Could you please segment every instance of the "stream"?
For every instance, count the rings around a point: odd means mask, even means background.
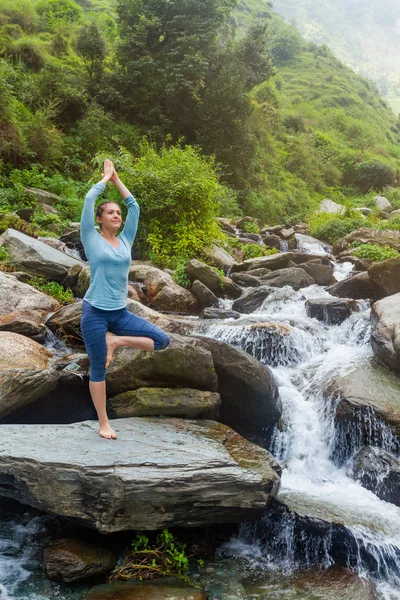
[[[348,439],[342,439],[334,423],[335,403],[324,400],[323,391],[334,378],[354,371],[357,366],[371,358],[369,306],[365,301],[358,301],[358,310],[340,325],[331,325],[308,318],[305,304],[307,299],[330,296],[323,288],[313,285],[296,292],[288,287],[276,289],[256,312],[236,320],[197,320],[197,333],[230,343],[246,351],[271,368],[278,382],[284,410],[281,427],[276,427],[268,448],[283,466],[282,484],[277,498],[259,522],[241,525],[239,534],[219,549],[216,561],[195,573],[195,577],[204,585],[213,600],[281,600],[325,598],[305,591],[297,595],[280,586],[279,581],[292,578],[306,569],[326,569],[340,563],[358,575],[373,582],[373,597],[382,600],[400,600],[400,508],[382,500],[359,484],[350,476],[351,458]],[[37,551],[34,532],[45,526],[44,518],[20,516],[15,519],[0,513],[0,600],[39,600],[80,598],[79,589],[67,591],[37,575]],[[371,441],[390,451],[399,447],[391,431],[370,412]],[[346,263],[335,268],[335,275],[338,280],[348,276],[353,265]],[[352,452],[361,444],[356,427],[350,442]],[[264,327],[253,327],[257,323],[269,323],[267,335]],[[302,251],[307,251],[307,242],[302,239]],[[225,309],[232,304],[228,301],[221,301]],[[261,582],[255,591],[254,580]],[[315,243],[308,251],[315,251]],[[321,528],[321,520],[328,524]]]

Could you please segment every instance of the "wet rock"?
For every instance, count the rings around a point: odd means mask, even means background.
[[[293,228],[290,228],[286,229],[282,229],[279,234],[282,239],[287,240],[293,236],[295,232]]]
[[[302,264],[301,268],[314,280],[316,284],[322,286],[326,286],[334,284],[336,280],[333,275],[333,268],[329,266],[323,264],[319,264],[309,261],[311,262]]]
[[[283,287],[288,285],[297,291],[302,288],[307,287],[315,283],[314,279],[302,268],[296,267],[289,267],[283,269],[277,270],[262,277],[261,279],[268,285],[274,287]]]
[[[228,272],[236,261],[231,255],[222,248],[216,244],[213,243],[201,249],[201,253],[205,258],[208,262],[221,269],[226,273]]]
[[[243,287],[258,287],[260,284],[260,280],[256,277],[249,273],[233,273],[232,276],[232,280],[239,285]]]
[[[80,225],[79,222],[76,226],[68,229],[60,236],[60,240],[67,244],[77,245],[81,245],[80,229]]]
[[[245,260],[243,263],[237,264],[232,267],[232,272],[252,271],[256,269],[265,268],[272,270],[272,271],[286,268],[291,260],[293,262],[297,265],[302,265],[303,263],[307,263],[315,259],[321,259],[323,264],[330,264],[329,260],[325,257],[321,257],[321,255],[317,255],[300,252],[285,252],[283,253]]]
[[[326,291],[330,294],[341,298],[362,299],[370,299],[374,300],[382,296],[379,289],[376,285],[369,277],[368,272],[362,272],[340,281],[333,285],[326,288]]]
[[[327,400],[335,403],[334,418],[337,432],[335,454],[339,461],[347,459],[361,446],[371,444],[385,446],[391,442],[395,444],[396,436],[400,438],[400,378],[372,360],[364,362],[348,375],[335,378],[324,391],[324,395]]]
[[[263,268],[257,268],[259,269],[254,269],[247,271],[246,275],[247,274],[257,278],[263,277],[262,276],[272,272],[272,270],[271,269]],[[238,273],[234,275],[236,276],[239,275],[239,273]],[[244,273],[243,273],[240,275],[244,275]]]
[[[387,213],[391,213],[393,210],[393,208],[391,204],[387,198],[383,196],[378,195],[374,197],[375,205],[378,210],[383,211]]]
[[[370,228],[361,228],[352,232],[340,240],[334,245],[333,252],[336,255],[352,246],[356,242],[361,245],[364,244],[376,244],[380,246],[388,246],[397,250],[400,250],[400,231],[386,230],[378,230]]]
[[[240,522],[259,518],[270,495],[276,493],[279,479],[274,460],[266,450],[247,441],[228,427],[212,421],[187,421],[176,419],[143,418],[117,419],[111,423],[118,435],[117,443],[102,439],[97,433],[98,425],[94,421],[70,425],[2,425],[2,437],[0,441],[0,494],[57,515],[72,518],[103,533],[125,530],[153,530],[174,526],[196,526],[221,522]],[[53,451],[57,439],[57,453]]]
[[[0,245],[6,248],[9,256],[8,260],[8,264],[12,266],[17,266],[32,274],[45,277],[58,282],[62,281],[66,277],[71,266],[81,262],[57,250],[38,240],[13,229],[7,229],[0,237]]]
[[[142,290],[146,297],[146,301],[150,307],[156,310],[176,312],[190,314],[197,311],[197,300],[190,291],[180,286],[173,281],[171,275],[161,270],[146,264],[134,264],[129,271],[129,281],[139,282],[142,283]]]
[[[208,287],[198,280],[195,280],[192,285],[191,290],[192,294],[197,298],[199,308],[201,309],[211,307],[218,307],[219,301],[217,297]]]
[[[169,389],[165,388],[139,388],[141,389],[128,391],[108,400],[107,404],[111,418],[119,418],[149,416],[166,416],[193,419],[217,419],[221,400],[220,395],[216,393],[186,388]]]
[[[106,584],[96,586],[85,596],[84,600],[208,600],[205,592],[200,589],[194,588],[175,578],[167,578],[163,577],[159,579],[155,579],[139,582],[122,582]]]
[[[240,237],[247,241],[248,240],[250,240],[254,242],[259,245],[263,246],[264,245],[263,240],[260,234],[241,232]]]
[[[315,318],[326,323],[336,325],[341,323],[350,316],[353,311],[357,310],[357,305],[354,300],[348,299],[337,300],[333,298],[318,298],[314,299],[310,299],[306,301],[306,305],[307,315],[311,318]]]
[[[367,446],[360,449],[353,459],[352,471],[353,477],[361,483],[366,488],[372,491],[381,499],[394,504],[400,507],[400,459],[378,447]]]
[[[218,378],[218,390],[222,399],[222,404],[220,410],[220,421],[232,427],[243,435],[257,435],[265,438],[266,430],[278,422],[282,413],[282,406],[277,384],[274,376],[269,368],[261,364],[257,360],[246,353],[228,344],[209,338],[203,337],[202,341],[212,354],[216,374]]]
[[[345,211],[345,207],[329,199],[325,199],[320,202],[319,209],[315,212],[322,212],[338,214],[342,213]]]
[[[237,319],[241,317],[241,315],[239,312],[232,310],[216,308],[206,308],[200,313],[200,318],[205,319],[231,319],[229,318]]]
[[[300,252],[312,249],[314,254],[319,254],[323,256],[327,254],[330,255],[332,251],[332,246],[329,244],[311,236],[301,233],[296,233],[295,237],[296,239],[297,248]]]
[[[44,237],[38,236],[38,240],[59,251],[64,253],[67,248],[66,244],[59,240],[54,238]]]
[[[105,575],[113,569],[117,561],[117,555],[113,552],[99,545],[76,539],[58,539],[44,549],[43,562],[46,575],[51,581],[70,583],[78,581],[82,581]]]
[[[374,353],[379,360],[388,367],[400,375],[400,293],[387,297],[373,304],[371,312],[372,329],[371,338],[371,342]]]
[[[0,417],[2,418],[23,406],[27,406],[48,393],[56,387],[56,375],[51,366],[52,354],[41,345],[25,336],[9,332],[0,332]]]
[[[369,267],[368,274],[370,278],[382,291],[382,296],[389,296],[400,292],[400,256],[398,257],[378,262]]]
[[[187,387],[195,389],[210,391],[217,391],[218,382],[211,353],[198,339],[172,334],[170,346],[164,350],[155,352],[147,352],[126,348],[120,348],[115,351],[113,360],[108,370],[106,379],[108,394],[113,396],[129,390],[133,390],[143,387]]]
[[[192,281],[199,280],[207,287],[218,297],[238,298],[242,292],[241,288],[228,278],[220,275],[211,267],[196,259],[192,259],[186,266],[186,273]]]
[[[11,274],[0,272],[0,330],[10,331],[28,336],[35,336],[43,334],[43,324],[48,314],[57,309],[60,305],[56,300],[41,292],[29,285],[21,282]]]
[[[274,290],[273,286],[267,285],[263,285],[255,289],[253,289],[237,300],[233,303],[232,308],[234,311],[238,311],[240,313],[249,314],[256,311],[263,303],[265,299],[269,297]]]
[[[269,234],[271,235],[263,235],[262,238],[266,247],[270,248],[274,248],[278,250],[280,250],[281,246],[281,238],[277,235]]]

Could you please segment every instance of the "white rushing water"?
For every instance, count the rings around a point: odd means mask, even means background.
[[[356,551],[349,552],[349,564],[362,575],[368,573],[376,579],[379,597],[385,600],[400,600],[400,508],[384,501],[349,477],[345,464],[340,466],[331,456],[337,433],[333,421],[335,404],[324,399],[322,392],[335,377],[346,375],[371,357],[369,311],[367,303],[359,302],[359,312],[354,313],[340,325],[331,326],[307,317],[305,303],[308,298],[329,297],[328,293],[316,285],[296,292],[289,288],[277,289],[256,312],[238,320],[215,323],[199,323],[200,333],[226,341],[244,349],[271,367],[277,380],[284,409],[283,418],[284,430],[275,434],[272,445],[272,452],[284,466],[281,488],[278,498],[300,515],[321,518],[328,522],[343,524],[353,540]],[[287,566],[294,565],[294,521],[289,519],[278,534],[280,546],[285,546],[285,556],[279,560]],[[317,545],[305,542],[306,562],[314,559],[327,567],[333,563],[329,548],[331,540],[327,537]],[[233,554],[243,556],[260,554],[260,541],[255,534],[249,542],[245,527],[243,537],[232,541],[228,547]],[[263,540],[263,560],[269,563],[277,548]],[[387,430],[385,438],[390,446],[393,441],[393,433]]]

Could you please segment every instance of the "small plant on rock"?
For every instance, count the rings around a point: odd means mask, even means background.
[[[256,223],[251,221],[247,222],[245,222],[243,226],[243,231],[247,232],[245,233],[250,233],[257,234],[259,233],[259,229]]]
[[[65,289],[63,286],[56,282],[52,281],[48,281],[44,278],[35,276],[30,279],[27,283],[36,289],[54,298],[61,304],[65,304],[73,302],[74,300],[73,294],[70,288]]]
[[[371,260],[375,262],[381,261],[400,256],[399,252],[391,247],[387,246],[382,247],[376,244],[364,244],[361,246],[357,247],[353,254],[355,257],[362,259]]]

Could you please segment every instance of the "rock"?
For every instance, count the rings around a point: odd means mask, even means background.
[[[299,233],[295,234],[296,243],[296,247],[299,252],[311,252],[315,255],[324,256],[332,254],[332,246],[329,244],[311,236]]]
[[[383,196],[378,195],[374,197],[375,205],[378,210],[390,213],[394,210],[391,204],[387,198]]]
[[[184,526],[191,527],[222,522],[240,522],[259,518],[269,497],[277,492],[280,477],[274,469],[276,463],[266,450],[248,442],[235,432],[222,424],[211,421],[185,421],[176,419],[132,418],[115,420],[112,424],[118,435],[118,443],[102,439],[97,433],[98,425],[94,422],[86,422],[69,425],[2,425],[2,436],[0,442],[0,495],[57,515],[71,518],[103,533],[125,530],[156,530],[165,527]],[[53,451],[57,439],[57,453]]]
[[[248,274],[254,277],[259,278],[273,271],[270,270],[272,269],[262,268],[260,268],[256,269],[248,270],[246,274]],[[235,273],[234,275],[236,276],[239,275],[239,273]],[[242,276],[244,274],[242,273],[241,273]]]
[[[142,282],[142,290],[145,295],[147,304],[155,310],[167,311],[190,314],[197,311],[197,300],[190,291],[180,286],[174,282],[170,274],[166,273],[160,269],[144,264],[134,264],[130,269],[128,277],[129,281]]]
[[[360,212],[363,216],[368,216],[374,211],[370,208],[366,207],[357,207],[352,210]]]
[[[230,219],[226,218],[218,217],[217,220],[218,225],[219,225],[224,232],[227,232],[235,235],[236,231],[235,229],[230,222]]]
[[[378,230],[370,228],[360,228],[347,235],[336,243],[333,248],[333,253],[336,255],[345,250],[352,247],[356,243],[360,245],[365,244],[376,244],[383,247],[388,246],[397,250],[400,251],[400,231],[386,230]]]
[[[339,459],[347,460],[360,446],[372,444],[377,445],[389,444],[390,435],[400,437],[400,379],[385,368],[372,361],[366,360],[348,375],[335,378],[324,391],[324,397],[335,406],[334,415],[336,430],[336,444],[335,453]]]
[[[274,290],[270,285],[263,285],[259,287],[248,292],[243,296],[239,299],[234,302],[231,309],[240,313],[249,314],[255,312],[259,308],[260,308],[266,298],[268,298]]]
[[[58,282],[62,281],[66,277],[71,266],[81,262],[61,252],[38,240],[13,229],[7,229],[0,237],[0,245],[6,248],[9,253],[8,264],[12,266],[19,266],[24,270],[35,275],[42,276]]]
[[[272,234],[279,234],[283,227],[282,225],[278,225],[270,227],[267,226],[261,229],[260,232],[262,235],[267,234],[265,235]]]
[[[274,248],[278,250],[280,250],[281,246],[281,239],[278,235],[274,235],[270,234],[271,235],[263,235],[262,238],[266,247],[270,248]]]
[[[199,308],[203,309],[209,307],[218,307],[219,301],[216,295],[206,286],[201,282],[199,280],[195,280],[192,285],[191,290],[192,294],[197,298]]]
[[[27,208],[22,208],[16,211],[14,213],[22,219],[30,223],[34,215],[34,209],[30,207],[25,207]]]
[[[83,599],[85,600],[208,600],[205,592],[200,589],[192,587],[175,578],[164,577],[140,582],[122,582],[99,585],[92,588]]]
[[[231,255],[218,245],[213,243],[209,245],[202,248],[201,253],[208,262],[221,269],[226,273],[228,272],[236,261]]]
[[[60,236],[60,240],[67,244],[79,245],[81,244],[80,229],[80,224],[76,224],[78,225],[77,227],[65,232]]]
[[[376,299],[381,296],[379,289],[369,277],[368,272],[362,272],[340,281],[333,285],[326,288],[326,290],[329,294],[343,298],[360,299]]]
[[[358,480],[364,487],[372,491],[381,499],[394,504],[400,507],[400,459],[378,447],[367,446],[360,449],[353,459],[353,463],[352,470],[354,479]]]
[[[280,237],[285,240],[287,240],[293,236],[295,232],[293,228],[289,228],[287,229],[282,229],[280,232]]]
[[[28,336],[43,335],[43,325],[46,318],[49,313],[60,307],[59,303],[54,299],[25,283],[20,282],[11,274],[0,272],[0,330],[10,331]]]
[[[205,308],[200,314],[200,318],[205,319],[228,319],[230,318],[237,319],[241,317],[241,315],[238,311],[224,309],[214,308]]]
[[[117,557],[115,553],[99,545],[75,539],[58,539],[44,549],[43,560],[46,577],[52,581],[68,583],[87,580],[97,576],[105,575],[113,569],[117,561]]]
[[[232,298],[238,298],[242,292],[239,286],[234,283],[231,279],[220,275],[211,267],[196,259],[192,259],[186,266],[186,272],[193,283],[196,279],[200,281],[214,293],[218,297],[222,297],[226,296]]]
[[[67,247],[64,243],[57,239],[53,238],[39,236],[37,239],[47,245],[61,252],[66,252],[64,251],[68,248]]]
[[[350,316],[353,311],[357,310],[357,306],[355,301],[350,299],[343,299],[339,300],[332,298],[316,298],[314,299],[310,299],[306,301],[306,305],[307,315],[311,318],[315,318],[326,323],[336,325],[341,323]]]
[[[108,370],[106,379],[108,394],[113,396],[129,390],[133,390],[143,387],[187,387],[200,390],[217,392],[218,382],[211,353],[198,339],[172,334],[170,346],[164,350],[155,352],[147,352],[125,348],[117,349],[112,362]]]
[[[400,217],[400,209],[397,209],[392,211],[389,217],[389,220],[392,220],[398,217]]]
[[[79,298],[83,298],[88,290],[90,285],[90,267],[86,266],[80,270],[78,275],[77,282],[75,288],[75,295]]]
[[[265,437],[266,430],[279,421],[282,411],[282,406],[277,384],[272,371],[244,352],[226,343],[203,337],[202,341],[212,354],[216,374],[218,378],[218,391],[221,395],[222,403],[220,410],[220,421],[228,425],[244,435]]]
[[[371,342],[374,353],[379,360],[388,367],[400,375],[400,293],[398,293],[383,299],[373,304],[371,312],[372,329],[371,338]]]
[[[314,279],[305,272],[304,268],[290,267],[278,270],[277,270],[262,277],[262,281],[266,282],[268,286],[277,287],[283,287],[287,285],[291,286],[296,291],[302,288],[307,287],[315,283]]]
[[[302,264],[301,268],[313,279],[316,284],[322,286],[326,286],[334,284],[336,280],[333,275],[333,268],[329,266],[322,264],[317,264],[309,262]]]
[[[232,273],[246,271],[251,271],[262,268],[266,268],[275,271],[273,270],[283,269],[287,267],[290,261],[294,262],[297,265],[301,265],[309,262],[315,259],[321,259],[323,264],[330,265],[330,261],[325,257],[318,255],[310,254],[302,252],[286,252],[277,254],[245,260],[243,263],[237,264],[232,267]]]
[[[253,233],[241,232],[240,237],[240,239],[244,239],[246,243],[248,240],[252,241],[261,246],[264,246],[263,240],[261,235]]]
[[[320,202],[320,203],[319,207],[316,212],[322,212],[338,214],[342,213],[345,211],[345,207],[329,199],[325,199]]]
[[[41,345],[25,336],[9,332],[0,332],[0,419],[21,407],[29,404],[44,396],[56,387],[56,374],[51,368],[51,362],[52,354]]]
[[[218,393],[182,388],[171,389],[165,388],[140,388],[136,390],[128,391],[109,399],[107,403],[110,417],[115,418],[150,416],[166,416],[190,419],[208,419],[217,420],[221,399]]]
[[[38,188],[30,187],[26,187],[25,191],[28,195],[32,197],[37,201],[51,206],[62,201],[61,197],[57,195]]]
[[[57,215],[58,213],[57,209],[50,205],[43,202],[37,202],[37,206],[43,214],[47,215],[51,214],[53,215]]]
[[[239,285],[243,286],[244,287],[258,287],[260,284],[260,280],[256,277],[249,273],[233,273],[232,276],[232,280]]]
[[[235,222],[235,226],[239,229],[243,229],[244,225],[247,223],[253,223],[257,224],[257,219],[254,218],[250,216],[246,216],[244,217],[239,219]]]
[[[400,291],[400,255],[399,257],[393,258],[375,263],[369,267],[368,272],[369,277],[373,283],[374,283],[383,291],[382,295],[387,296],[399,293]]]

